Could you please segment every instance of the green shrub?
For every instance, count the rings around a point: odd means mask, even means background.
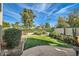
[[[53,32],[54,30],[53,26],[52,28],[46,28],[46,31],[49,32]]]
[[[75,39],[73,36],[60,34],[60,33],[54,31],[50,33],[49,32],[49,36],[56,39],[61,40],[69,44],[73,44],[72,45],[77,43],[74,43]]]
[[[44,31],[35,31],[34,34],[39,35],[46,34],[46,32]]]
[[[63,36],[62,34],[58,36],[58,39],[63,41],[64,39],[64,34]]]
[[[54,31],[48,34],[50,35],[48,36],[58,39],[60,35],[58,32]]]
[[[35,30],[34,34],[39,35],[41,35],[43,33],[36,31]]]
[[[8,29],[7,28],[4,32],[3,40],[6,42],[7,46],[7,48],[13,48],[19,45],[19,44],[21,37],[21,30],[16,29],[12,28]]]
[[[65,35],[64,38],[64,42],[71,44],[73,44],[74,40],[74,37],[69,35]]]
[[[46,31],[43,31],[42,34],[46,34]]]

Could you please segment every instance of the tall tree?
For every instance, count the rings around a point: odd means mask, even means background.
[[[57,27],[62,28],[69,27],[69,25],[66,21],[64,17],[58,17],[58,21],[56,22],[58,22],[56,26]]]
[[[79,9],[75,9],[72,13],[69,14],[67,22],[69,23],[70,27],[79,27]]]
[[[50,28],[49,20],[50,22],[50,16],[47,16],[47,19],[45,24],[45,28]]]
[[[45,23],[45,28],[50,28],[50,24],[49,23]]]
[[[25,27],[29,29],[31,26],[32,28],[33,23],[33,20],[35,16],[32,10],[30,9],[23,9],[22,13],[21,11],[22,21]]]

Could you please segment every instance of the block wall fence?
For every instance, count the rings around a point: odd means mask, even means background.
[[[79,36],[79,28],[55,28],[55,31],[62,34],[74,36],[74,35]]]

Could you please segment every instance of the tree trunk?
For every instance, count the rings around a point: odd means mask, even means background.
[[[66,28],[64,28],[64,35],[66,35]]]

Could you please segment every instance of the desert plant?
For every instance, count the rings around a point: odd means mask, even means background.
[[[6,43],[7,48],[13,48],[19,45],[19,44],[21,37],[21,30],[16,29],[12,28],[4,30],[4,34],[3,39]]]

